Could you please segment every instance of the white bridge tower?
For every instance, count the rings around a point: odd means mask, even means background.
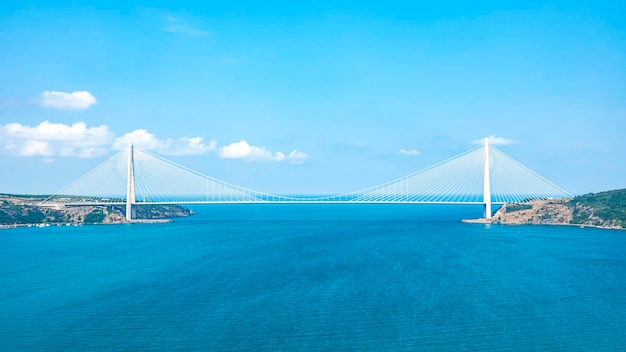
[[[483,193],[484,213],[485,219],[490,219],[492,216],[492,209],[491,190],[490,167],[489,139],[487,136],[484,140],[484,172]]]
[[[132,219],[132,206],[135,202],[135,182],[134,167],[133,146],[132,141],[129,142],[128,157],[128,166],[127,183],[126,206],[126,220],[131,221]]]

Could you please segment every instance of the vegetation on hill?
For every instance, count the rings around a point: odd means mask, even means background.
[[[102,209],[94,209],[89,213],[84,216],[84,223],[88,224],[103,223],[106,217],[108,215],[104,213]]]
[[[39,196],[23,195],[0,194],[0,225],[43,224],[52,224],[83,223],[87,224],[106,223],[120,223],[126,221],[124,216],[125,206],[67,206],[48,207],[38,206],[37,203],[48,197],[43,195]],[[164,219],[188,216],[193,213],[187,208],[177,205],[134,205],[134,219]]]
[[[572,224],[584,224],[589,217],[594,216],[607,221],[614,221],[623,228],[626,228],[626,189],[614,190],[597,193],[591,193],[576,197],[567,203],[569,207],[573,209],[573,215]]]
[[[512,203],[507,206],[507,211],[509,212],[513,212],[530,209],[532,208],[532,205],[524,203]]]
[[[174,205],[160,204],[156,205],[152,204],[138,204],[133,206],[135,219],[145,219],[149,220],[154,219],[162,219],[191,216],[192,212],[188,208],[178,205]],[[113,206],[114,209],[120,212],[125,212],[125,207],[121,206]]]
[[[511,224],[571,224],[587,226],[594,226],[612,228],[626,228],[626,189],[621,189],[577,196],[571,199],[547,200],[537,200],[526,203],[512,203],[506,204],[496,212],[492,220],[496,223]]]
[[[17,204],[7,199],[0,199],[0,225],[19,224],[57,223],[65,222],[69,222],[70,219],[69,215],[57,210],[48,208],[43,209],[29,204]]]

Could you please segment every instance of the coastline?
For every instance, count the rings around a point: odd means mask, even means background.
[[[566,226],[584,228],[591,228],[611,230],[618,230],[622,231],[626,230],[626,228],[610,226],[592,225],[581,224],[561,223],[517,223],[509,222],[511,223],[497,221],[493,221],[488,219],[482,218],[475,219],[464,219],[460,221],[464,223],[477,224],[493,225],[516,226]]]
[[[35,228],[54,227],[74,226],[76,227],[86,225],[91,225],[93,224],[88,224],[58,223],[28,223],[26,224],[0,224],[0,229],[11,229],[21,227],[26,227],[30,228],[31,227]],[[113,224],[115,223],[111,223],[109,224]]]
[[[46,196],[31,196],[4,194],[0,194],[0,229],[7,229],[21,227],[77,226],[97,224],[159,223],[171,222],[173,218],[184,217],[194,215],[193,211],[181,205],[170,205],[138,204],[133,209],[133,215],[134,219],[130,221],[125,218],[123,205],[85,205],[69,206],[62,204],[39,204]]]
[[[626,189],[602,192],[594,194],[592,193],[572,198],[558,199],[537,199],[526,202],[512,203],[505,203],[495,212],[491,218],[471,219],[463,220],[463,222],[470,223],[513,225],[553,225],[585,227],[604,229],[626,230],[626,210],[624,206],[626,199]]]
[[[77,227],[99,225],[114,225],[133,224],[137,223],[138,224],[165,223],[170,223],[174,221],[171,219],[137,219],[130,221],[109,222],[103,223],[36,223],[34,224],[30,223],[26,224],[0,224],[0,230],[17,228],[20,227],[34,228],[55,227],[71,227],[69,226]]]

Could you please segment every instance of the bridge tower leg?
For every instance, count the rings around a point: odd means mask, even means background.
[[[135,188],[134,167],[134,163],[133,146],[132,142],[133,141],[129,142],[128,159],[128,167],[127,184],[126,207],[126,220],[131,221],[132,219],[132,206],[135,202]]]
[[[484,141],[484,184],[483,191],[484,213],[485,219],[490,219],[492,216],[492,211],[491,194],[490,165],[489,142],[489,138],[485,138]]]

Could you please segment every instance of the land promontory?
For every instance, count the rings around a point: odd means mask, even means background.
[[[489,222],[497,224],[537,224],[589,226],[605,228],[626,229],[626,188],[598,193],[592,193],[565,199],[534,200],[523,203],[508,203],[502,206],[493,216]]]
[[[125,218],[124,213],[125,209],[123,205],[94,206],[65,206],[61,204],[49,206],[41,206],[40,202],[48,196],[0,194],[0,226],[7,227],[24,225],[53,224],[105,224],[124,223],[128,222]],[[137,204],[134,207],[134,218],[138,220],[153,220],[168,219],[193,215],[192,211],[185,207],[177,205],[159,205]]]

